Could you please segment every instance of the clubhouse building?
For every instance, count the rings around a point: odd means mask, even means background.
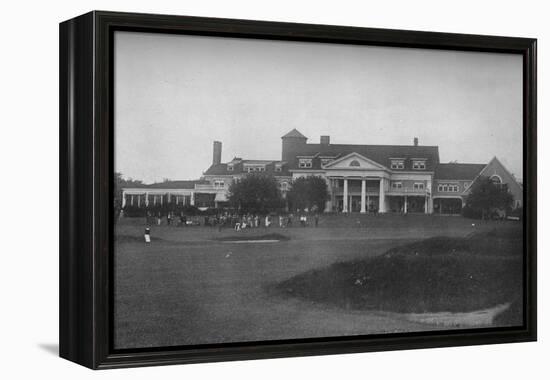
[[[221,163],[222,143],[215,140],[213,147],[213,162],[198,181],[171,181],[123,189],[123,208],[129,205],[141,207],[169,203],[180,205],[192,205],[202,209],[227,206],[228,189],[232,181],[251,173],[265,173],[275,177],[284,196],[290,188],[293,179],[306,176],[320,176],[326,180],[330,197],[325,206],[325,212],[351,212],[364,213],[375,211],[382,213],[386,212],[440,214],[460,214],[473,184],[479,177],[488,177],[497,185],[506,186],[514,197],[514,209],[523,205],[523,191],[521,186],[496,157],[486,164],[454,163],[440,163],[438,146],[420,146],[416,137],[411,145],[367,145],[331,144],[329,136],[321,136],[319,143],[307,143],[308,138],[294,129],[282,137],[282,154],[280,160],[255,160],[236,157],[225,163]]]

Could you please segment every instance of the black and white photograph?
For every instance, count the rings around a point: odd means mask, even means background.
[[[3,138],[0,152],[3,174],[1,309],[1,379],[109,380],[193,379],[210,380],[332,380],[336,379],[511,380],[545,378],[550,347],[548,270],[550,161],[549,96],[550,25],[544,1],[404,0],[379,1],[247,0],[92,0],[43,2],[32,0],[5,3],[2,33]]]
[[[524,325],[524,197],[523,58],[518,54],[168,34],[117,30],[114,34],[114,85],[113,304],[113,344],[115,349],[149,348],[438,331],[517,327]]]

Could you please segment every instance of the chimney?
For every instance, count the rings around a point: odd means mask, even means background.
[[[214,141],[213,144],[213,165],[222,163],[221,162],[222,146],[222,143],[219,141]]]
[[[329,145],[330,143],[330,136],[324,135],[323,134],[320,138],[320,141],[321,145]]]
[[[418,146],[418,138],[416,137],[414,137],[413,144],[414,142],[414,146]]]

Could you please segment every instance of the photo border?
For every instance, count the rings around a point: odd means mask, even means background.
[[[60,356],[94,369],[315,355],[535,341],[537,325],[536,282],[536,188],[536,39],[395,30],[213,18],[94,11],[60,24]],[[519,327],[487,328],[282,340],[115,350],[113,343],[114,293],[113,214],[114,133],[113,78],[114,35],[115,31],[126,31],[344,44],[521,54],[523,58],[523,109],[524,237],[524,325]]]

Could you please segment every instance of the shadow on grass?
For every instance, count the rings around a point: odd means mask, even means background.
[[[269,233],[271,234],[257,235],[243,235],[245,234],[221,237],[212,239],[218,241],[252,241],[271,240],[286,241],[290,240],[290,237],[277,233]]]
[[[118,243],[145,243],[144,236],[126,235],[118,234],[120,235],[115,235],[115,241]],[[150,237],[150,238],[152,242],[162,241],[163,239],[153,236]]]
[[[371,258],[336,263],[324,268],[305,272],[275,285],[271,290],[283,295],[342,307],[346,309],[379,310],[402,313],[459,312],[468,312],[493,307],[501,304],[512,303],[511,307],[494,320],[498,324],[521,324],[522,264],[522,235],[492,231],[463,238],[435,237],[390,249],[383,255]]]

